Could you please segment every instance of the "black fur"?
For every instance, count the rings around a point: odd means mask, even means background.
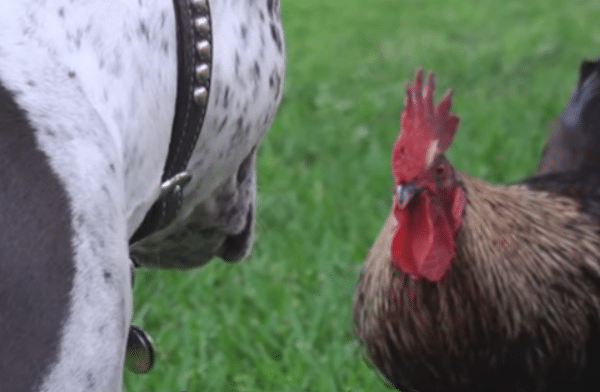
[[[24,392],[36,390],[53,363],[57,361],[62,326],[68,316],[69,296],[73,286],[74,264],[71,243],[72,234],[70,210],[66,194],[59,180],[49,165],[46,155],[37,147],[33,130],[24,112],[16,103],[12,94],[0,84],[0,354],[0,377],[4,390]],[[20,353],[17,355],[3,355],[9,353]]]

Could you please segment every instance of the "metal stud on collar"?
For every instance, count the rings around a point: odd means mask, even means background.
[[[210,79],[210,73],[211,69],[210,65],[212,56],[211,37],[211,23],[209,7],[207,0],[191,0],[193,16],[193,24],[195,32],[195,43],[194,47],[196,51],[197,58],[197,62],[195,66],[195,80],[193,92],[193,100],[195,104],[201,107],[207,105]]]
[[[204,13],[208,11],[208,7],[207,0],[191,0],[191,2],[195,9],[199,12]]]
[[[208,65],[206,64],[201,64],[195,67],[195,78],[198,82],[203,83],[208,83],[210,79],[210,69]]]
[[[210,23],[208,17],[203,16],[195,19],[194,23],[194,27],[198,34],[205,35],[207,35],[210,31]]]
[[[208,95],[208,90],[204,87],[198,87],[194,89],[193,98],[195,103],[200,106],[200,105],[204,105],[207,103]]]

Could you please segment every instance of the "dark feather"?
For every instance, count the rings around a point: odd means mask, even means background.
[[[600,161],[599,157],[600,147],[600,59],[593,61],[585,61],[581,63],[578,83],[571,99],[566,109],[551,131],[537,171],[541,174],[560,171],[562,172],[587,169],[600,170]]]

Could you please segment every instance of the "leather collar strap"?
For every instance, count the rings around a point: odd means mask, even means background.
[[[177,94],[174,119],[169,150],[162,179],[163,181],[160,199],[150,209],[140,226],[130,240],[130,244],[137,242],[170,223],[175,217],[182,203],[182,187],[192,178],[184,171],[198,139],[205,115],[208,102],[212,65],[212,38],[209,0],[173,0],[177,20],[178,66]]]

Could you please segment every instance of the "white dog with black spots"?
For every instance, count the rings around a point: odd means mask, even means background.
[[[129,241],[160,194],[163,170],[169,149],[177,93],[178,47],[174,3],[192,0],[17,0],[0,2],[0,391],[121,391],[125,351],[132,310],[131,266],[130,253],[142,264],[170,268],[198,267],[217,255],[229,261],[244,258],[252,248],[256,201],[255,152],[280,103],[284,68],[284,47],[278,0],[209,0],[212,25],[212,66],[205,120],[186,169],[193,178],[183,189],[182,205],[174,222],[130,247]]]

